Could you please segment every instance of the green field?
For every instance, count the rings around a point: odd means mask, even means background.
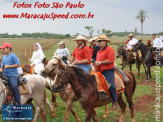
[[[133,100],[135,105],[135,118],[136,122],[154,122],[155,120],[155,99],[154,95],[156,94],[155,91],[155,76],[154,72],[156,67],[152,67],[152,81],[148,83],[144,83],[145,79],[145,75],[143,67],[141,67],[141,69],[140,76],[137,75],[137,70],[135,65],[133,65],[133,72],[136,78],[137,84],[137,85]],[[45,54],[47,59],[50,59],[53,55],[55,50],[57,49],[58,45],[57,45],[59,40],[45,39],[17,39],[13,40],[9,39],[0,39],[0,44],[7,41],[12,43],[14,52],[18,55],[20,59],[22,64],[27,62],[25,60],[25,55],[24,49],[26,48],[30,49],[28,48],[35,42],[41,43],[45,50],[44,51]],[[64,116],[65,104],[60,98],[59,94],[57,94],[57,105],[55,109],[56,113],[56,117],[54,118],[53,118],[49,115],[51,114],[47,106],[47,121],[50,122],[63,122],[64,120]],[[109,111],[108,117],[105,119],[101,118],[104,112],[104,106],[97,108],[97,112],[98,118],[100,122],[114,122],[118,120],[120,116],[120,110],[119,106],[115,111]],[[115,53],[119,44],[123,45],[127,39],[127,37],[110,37],[111,43],[108,44],[115,50]],[[82,108],[79,102],[74,102],[74,107],[76,111],[82,122],[86,121],[85,120],[85,112]],[[70,38],[71,39],[65,39],[64,41],[66,42],[66,46],[70,51],[71,54],[76,46],[75,42]],[[130,122],[131,120],[129,108],[127,107],[125,115],[125,122]],[[70,122],[74,122],[76,121],[72,114],[70,112],[69,121]],[[161,85],[163,85],[163,69],[162,67],[160,77],[161,81]],[[116,64],[117,63],[118,67],[122,67],[119,64],[121,63],[121,59],[115,59]],[[143,37],[144,42],[145,44],[148,39],[151,39],[151,36]],[[47,90],[47,95],[50,101],[51,100],[51,93]],[[160,109],[161,114],[161,118],[163,118],[163,109]],[[163,106],[163,99],[161,96],[161,106]],[[125,103],[128,104],[127,103],[126,98],[123,96]],[[161,93],[163,96],[163,89],[161,86]],[[31,55],[28,50],[27,56],[31,56]],[[125,70],[129,71],[129,67],[126,67]],[[42,122],[41,118],[40,120],[39,118],[38,122]],[[111,104],[110,105],[109,103],[108,108],[110,108]],[[23,52],[22,53],[20,56],[19,52]],[[136,37],[139,39],[142,37]]]

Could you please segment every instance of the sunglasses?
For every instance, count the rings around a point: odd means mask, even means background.
[[[104,40],[98,40],[100,41],[96,41],[99,42],[106,41]]]

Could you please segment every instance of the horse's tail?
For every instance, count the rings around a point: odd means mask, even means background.
[[[134,74],[131,72],[129,72],[131,75],[133,79],[133,94],[134,94],[136,87],[136,82]]]

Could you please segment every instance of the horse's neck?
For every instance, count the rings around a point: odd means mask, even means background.
[[[144,44],[140,50],[143,58],[144,58],[149,55],[146,54],[150,53],[150,49],[148,48],[147,48]]]
[[[123,47],[123,52],[122,53],[123,57],[125,60],[129,60],[129,52],[125,49]]]

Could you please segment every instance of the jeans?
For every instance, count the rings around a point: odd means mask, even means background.
[[[83,65],[78,65],[76,66],[84,70],[85,72],[85,73],[89,74],[91,67],[92,66],[85,64],[81,64]]]
[[[113,102],[117,102],[116,88],[114,82],[114,68],[112,69],[103,71],[102,73],[107,81],[107,83],[108,81],[111,85],[109,89],[110,94],[112,99],[113,99]]]
[[[16,102],[17,102],[18,105],[21,105],[20,99],[20,95],[18,87],[18,77],[16,76],[8,76],[10,85],[12,90],[13,94],[14,97]]]

